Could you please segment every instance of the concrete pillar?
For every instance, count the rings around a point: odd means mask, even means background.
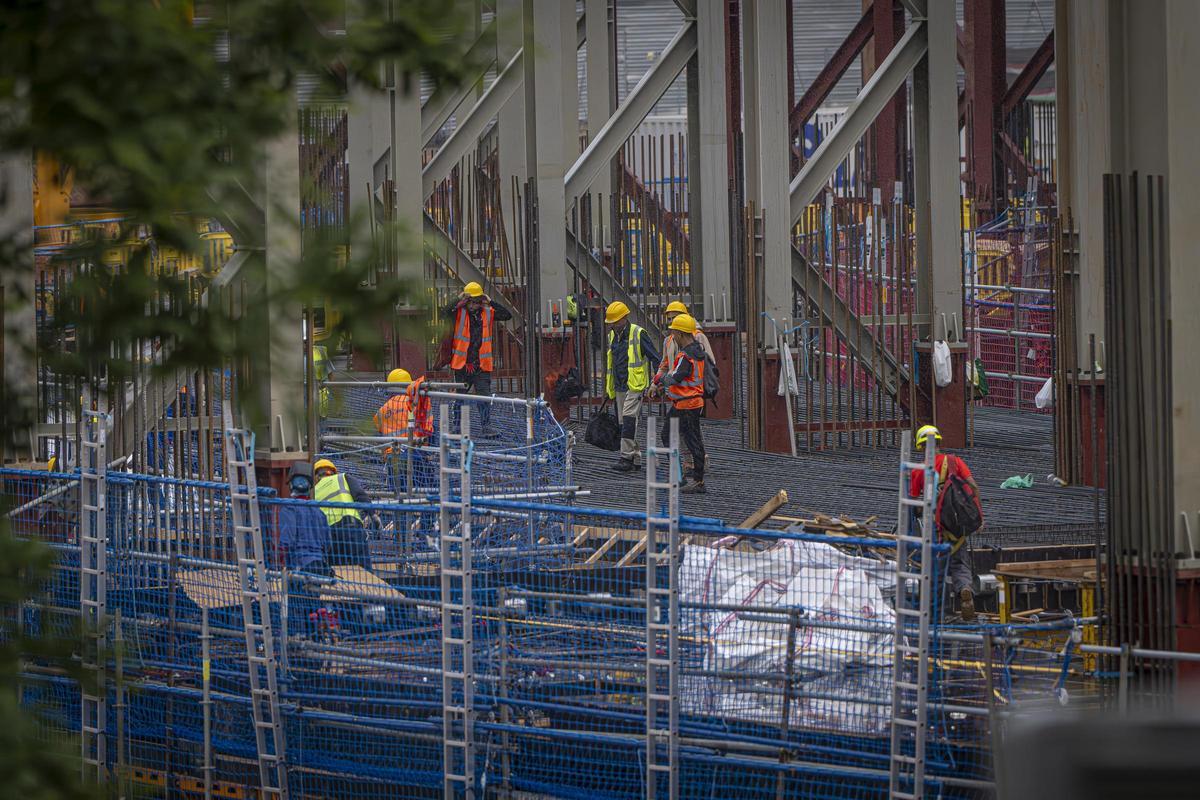
[[[516,234],[517,214],[514,208],[511,186],[514,177],[523,186],[528,177],[526,162],[526,124],[524,91],[515,91],[504,105],[498,116],[499,131],[498,165],[502,183],[500,194],[502,213],[510,256],[519,238]],[[497,39],[496,43],[498,68],[502,69],[523,46],[523,0],[497,0],[496,11]]]
[[[1070,217],[1079,235],[1078,277],[1076,287],[1076,318],[1077,362],[1089,370],[1089,336],[1095,336],[1099,352],[1104,333],[1104,239],[1103,174],[1113,171],[1109,25],[1110,3],[1085,0],[1060,0],[1057,8],[1055,38],[1056,77],[1059,95],[1058,131],[1059,151],[1058,189],[1060,213]]]
[[[293,127],[266,144],[263,154],[261,203],[265,220],[264,284],[265,300],[265,358],[255,359],[256,387],[260,397],[259,411],[267,417],[256,421],[257,440],[273,457],[291,449],[291,459],[301,447],[300,436],[305,428],[303,394],[296,388],[303,385],[304,363],[301,305],[288,297],[300,259],[300,188],[298,134]]]
[[[916,422],[933,421],[941,430],[945,447],[962,447],[966,444],[965,343],[955,342],[954,331],[962,331],[963,317],[960,180],[960,140],[958,127],[956,73],[956,29],[954,0],[929,0],[927,7],[928,50],[913,75],[914,184],[918,281],[917,313],[930,313],[930,324],[921,328],[919,336],[927,349],[920,354],[919,394],[924,394],[928,404],[919,403]],[[931,343],[942,339],[950,342],[954,361],[953,382],[945,387],[936,387],[928,370]]]
[[[385,93],[359,83],[352,83],[349,90],[348,131],[348,166],[350,186],[349,192],[351,218],[357,223],[352,232],[351,248],[356,258],[372,251],[370,219],[377,217],[378,191],[383,179],[390,140],[390,103]]]
[[[589,141],[593,140],[617,107],[615,76],[615,32],[614,0],[585,0],[587,107],[587,131]],[[598,176],[591,182],[590,217],[591,232],[595,233],[601,214],[599,209],[603,205],[604,231],[599,232],[598,246],[602,247],[611,241],[611,197],[614,185],[612,168]],[[580,239],[585,242],[589,241],[588,234],[581,230]],[[579,224],[582,228],[586,221],[581,219]]]
[[[699,277],[693,302],[693,311],[702,313],[701,319],[708,322],[725,321],[726,309],[732,314],[732,299],[730,295],[730,184],[727,159],[728,135],[725,41],[724,0],[697,0],[697,51],[689,67],[688,119],[689,175],[689,226],[693,277]]]
[[[561,301],[570,290],[566,262],[566,221],[567,199],[564,192],[564,176],[580,152],[579,143],[575,5],[551,0],[533,0],[526,7],[534,13],[526,22],[532,24],[533,58],[527,47],[525,55],[526,106],[532,105],[532,116],[528,121],[533,127],[533,137],[526,140],[526,160],[533,166],[538,198],[539,296],[544,325],[548,300]],[[530,104],[530,89],[534,100]]]
[[[1200,371],[1196,370],[1196,343],[1200,341],[1200,271],[1197,267],[1197,255],[1200,251],[1200,230],[1195,223],[1200,216],[1200,149],[1196,147],[1195,131],[1200,129],[1200,97],[1194,84],[1200,72],[1200,54],[1195,39],[1200,30],[1200,5],[1184,0],[1167,0],[1165,34],[1166,80],[1166,149],[1170,171],[1168,179],[1169,209],[1170,308],[1172,348],[1172,451],[1174,462],[1173,488],[1175,525],[1183,527],[1184,514],[1193,532],[1200,532],[1200,449],[1195,444],[1200,441]]]
[[[36,336],[34,294],[35,285],[34,244],[33,154],[27,151],[0,151],[0,240],[10,243],[14,260],[5,271],[1,285],[0,311],[4,381],[0,405],[4,432],[3,457],[5,462],[32,457],[29,437],[24,434],[36,416]]]
[[[765,215],[763,310],[783,326],[789,326],[793,313],[790,254],[790,202],[788,169],[789,137],[788,79],[786,9],[784,4],[765,0],[747,0],[743,6],[743,19],[746,187],[748,200],[753,201],[756,212]]]

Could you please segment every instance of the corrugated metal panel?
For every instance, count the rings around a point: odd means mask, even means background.
[[[862,6],[860,0],[840,0],[833,2],[826,0],[793,0],[793,45],[796,100],[800,98],[815,79],[862,16]],[[825,102],[830,106],[846,106],[852,101],[861,87],[861,59],[856,59]]]

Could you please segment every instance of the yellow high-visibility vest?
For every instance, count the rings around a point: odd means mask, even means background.
[[[348,482],[345,475],[336,473],[322,478],[314,488],[313,499],[320,503],[353,503],[354,499],[349,489]],[[344,518],[349,517],[355,518],[361,522],[362,518],[359,509],[335,507],[322,507],[322,511],[325,515],[330,526],[337,524]]]

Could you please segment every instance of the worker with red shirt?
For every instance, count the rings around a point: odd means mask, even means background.
[[[960,599],[962,618],[969,622],[975,619],[972,565],[968,548],[964,547],[964,538],[958,541],[950,555],[947,567],[947,572],[954,592]],[[951,476],[958,476],[971,487],[977,498],[979,494],[978,487],[965,461],[957,456],[940,452],[935,455],[935,468],[937,472],[939,489],[944,486]],[[936,426],[926,425],[917,430],[916,445],[917,450],[924,450],[927,441],[931,438],[940,442],[942,438]],[[910,482],[910,497],[921,498],[924,490],[924,470],[912,470]],[[938,526],[940,538],[947,538]]]

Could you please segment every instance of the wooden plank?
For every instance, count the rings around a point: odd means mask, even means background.
[[[617,567],[625,567],[630,565],[646,548],[648,541],[648,537],[644,534],[639,540],[617,563]]]
[[[618,529],[605,541],[603,545],[584,562],[587,566],[593,564],[606,554],[616,543],[620,538],[622,531]]]
[[[781,490],[763,504],[740,524],[736,527],[743,528],[755,528],[774,515],[777,510],[788,502],[788,496],[786,490]]]

